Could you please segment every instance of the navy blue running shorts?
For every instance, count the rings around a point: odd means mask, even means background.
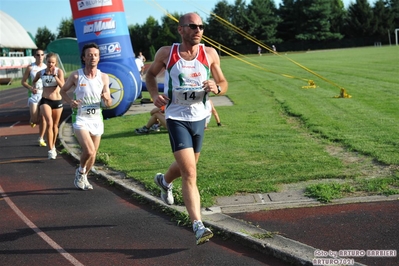
[[[204,136],[204,132],[206,119],[201,120],[193,122],[187,121],[182,121],[167,119],[167,125],[171,147],[173,152],[188,148],[193,148],[195,153],[199,153],[201,150]]]

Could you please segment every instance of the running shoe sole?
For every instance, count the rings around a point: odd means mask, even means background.
[[[196,244],[199,245],[203,244],[209,241],[209,239],[213,237],[213,233],[210,229],[206,228],[205,229],[203,235],[198,239],[196,240]]]

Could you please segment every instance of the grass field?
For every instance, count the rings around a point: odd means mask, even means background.
[[[279,190],[281,185],[311,180],[340,180],[310,185],[307,189],[308,195],[327,201],[347,194],[360,192],[386,194],[399,193],[399,114],[398,110],[399,90],[399,50],[397,46],[386,47],[331,50],[299,53],[278,56],[272,55],[256,56],[241,58],[251,64],[232,58],[222,58],[222,68],[229,82],[228,97],[234,102],[233,106],[217,108],[224,127],[217,127],[213,119],[207,131],[198,168],[198,182],[203,206],[213,205],[215,196],[226,196],[242,193],[264,193]],[[158,195],[159,191],[153,182],[154,173],[165,171],[173,160],[167,133],[163,132],[137,136],[133,131],[147,122],[149,114],[113,118],[105,121],[105,131],[100,149],[100,158],[112,168],[123,172],[144,184],[148,189]],[[174,194],[178,203],[182,203],[180,182],[175,182]],[[286,56],[320,75],[321,79],[287,60]],[[340,87],[345,88],[352,98],[333,98],[340,94]],[[317,89],[303,89],[307,79],[315,81]]]
[[[346,195],[362,193],[373,194],[387,194],[399,193],[399,112],[398,108],[399,92],[399,48],[395,46],[317,51],[312,51],[278,56],[270,55],[243,57],[239,60],[232,58],[222,58],[222,68],[229,82],[228,97],[234,102],[233,106],[217,107],[224,127],[217,127],[213,119],[207,131],[198,168],[198,180],[203,206],[213,205],[215,196],[227,196],[242,193],[263,193],[281,190],[281,185],[306,181],[315,181],[307,187],[307,195],[326,201]],[[105,121],[106,127],[98,158],[114,169],[123,171],[130,177],[139,181],[156,194],[160,191],[153,183],[153,174],[165,171],[173,160],[166,131],[144,135],[134,135],[134,129],[143,126],[149,118],[148,113],[139,115],[118,117]],[[182,204],[180,181],[176,182],[174,192],[177,202]],[[333,98],[340,94],[340,87],[345,88],[352,98]],[[315,76],[287,59],[287,57],[315,72],[320,76]],[[318,86],[314,89],[302,89],[307,85],[307,80],[313,80]],[[15,80],[11,86],[1,86],[0,90],[21,86],[20,81]]]

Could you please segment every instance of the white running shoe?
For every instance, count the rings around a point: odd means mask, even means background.
[[[55,148],[53,148],[52,153],[53,156],[52,159],[56,159],[57,155],[57,152]]]
[[[55,160],[57,156],[57,153],[55,149],[51,150],[49,150],[48,153],[48,159],[52,159]]]
[[[174,199],[172,191],[173,185],[173,184],[168,188],[164,186],[162,181],[164,177],[165,176],[161,173],[157,173],[154,178],[154,181],[157,186],[161,189],[161,198],[166,204],[170,205],[174,204]]]
[[[93,190],[93,186],[89,183],[87,176],[87,174],[84,174],[84,181],[85,187],[89,190]]]
[[[86,190],[88,189],[85,184],[85,175],[79,172],[79,168],[77,168],[75,174],[74,184],[76,188],[84,190]]]
[[[203,244],[209,241],[209,239],[213,237],[213,234],[211,230],[203,225],[202,221],[194,221],[193,226],[193,230],[195,234],[196,238],[196,244],[199,245]]]

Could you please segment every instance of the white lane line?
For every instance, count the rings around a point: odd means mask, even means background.
[[[67,252],[60,246],[47,235],[43,232],[32,222],[23,214],[7,195],[4,191],[0,184],[0,193],[1,195],[9,206],[21,219],[27,225],[33,230],[46,242],[54,249],[58,252],[74,265],[77,266],[85,266],[81,263],[75,258],[70,254]]]
[[[13,127],[20,123],[20,121],[17,121],[17,122],[10,126],[11,129]]]

